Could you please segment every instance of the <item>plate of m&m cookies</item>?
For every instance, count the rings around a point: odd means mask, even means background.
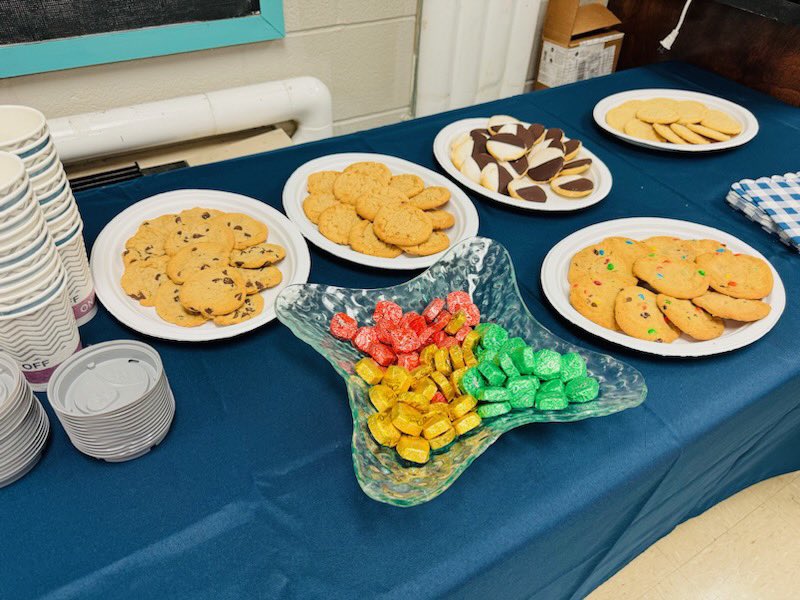
[[[615,136],[635,145],[667,151],[691,153],[717,151],[741,146],[751,140],[758,132],[758,122],[752,112],[737,104],[715,96],[687,90],[665,89],[638,89],[614,94],[599,101],[593,111],[594,120],[601,128]]]
[[[474,118],[459,120],[443,128],[436,136],[433,147],[435,157],[445,171],[461,185],[492,200],[526,210],[541,211],[570,211],[582,209],[597,203],[607,196],[612,186],[612,176],[607,166],[578,139],[569,137],[563,129],[537,123],[528,123],[508,115],[495,115],[488,118]]]
[[[768,333],[777,323],[785,307],[785,290],[779,274],[763,255],[736,237],[715,228],[680,220],[646,217],[613,220],[587,227],[572,234],[553,247],[543,262],[541,276],[543,291],[556,310],[567,319],[590,333],[628,348],[662,356],[699,357],[731,351],[753,343]]]

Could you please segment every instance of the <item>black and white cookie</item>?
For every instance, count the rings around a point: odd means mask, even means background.
[[[567,161],[565,158],[565,163],[559,175],[559,176],[583,173],[591,167],[592,159],[588,158],[583,158]]]
[[[587,196],[593,192],[594,188],[593,182],[589,179],[580,175],[568,175],[557,177],[550,182],[551,188],[557,193],[562,196],[576,198]]]
[[[498,133],[487,140],[487,152],[500,161],[509,161],[518,159],[524,155],[528,149],[521,137],[509,133]]]
[[[487,124],[487,128],[489,132],[493,135],[498,133],[501,127],[506,124],[515,124],[519,122],[516,118],[506,115],[496,115],[489,118]]]
[[[576,157],[580,150],[582,145],[581,141],[576,139],[569,139],[571,140],[564,141],[563,144],[565,156],[565,161],[570,161]]]
[[[556,177],[561,170],[564,164],[564,153],[558,148],[546,147],[528,157],[529,167],[527,173],[528,177],[537,183],[545,183]]]
[[[468,137],[456,145],[454,144],[451,148],[450,157],[453,164],[459,169],[460,169],[465,160],[472,155],[475,145],[471,136],[467,135]]]
[[[559,128],[549,128],[545,134],[545,139],[555,139],[560,141],[564,139],[565,134],[563,130]]]
[[[507,169],[496,162],[492,162],[485,165],[481,171],[480,184],[491,191],[503,194],[508,194],[508,186],[514,179],[512,173]]]
[[[471,180],[477,183],[480,183],[482,169],[488,164],[496,161],[492,156],[487,153],[475,153],[466,159],[459,170],[464,175]]]
[[[508,192],[510,196],[522,200],[542,203],[547,200],[546,192],[542,187],[526,176],[516,180],[508,184]]]

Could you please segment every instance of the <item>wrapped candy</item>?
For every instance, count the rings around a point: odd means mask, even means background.
[[[564,384],[558,379],[543,382],[536,393],[535,406],[538,410],[561,410],[567,407],[569,403],[564,390]]]
[[[375,385],[381,382],[383,377],[384,371],[373,359],[366,357],[359,360],[354,367],[356,373],[369,385]]]
[[[453,370],[462,369],[465,365],[462,350],[457,344],[448,348],[450,360]]]
[[[429,440],[430,449],[433,451],[441,450],[453,442],[456,437],[456,431],[451,425],[445,432],[438,436]]]
[[[463,311],[459,310],[459,311],[455,313],[444,328],[445,333],[452,335],[456,334],[462,327],[466,325],[467,321],[467,314]]]
[[[435,370],[431,375],[431,378],[448,401],[452,399],[455,395],[455,391],[445,375]]]
[[[452,372],[452,366],[450,360],[450,354],[447,348],[439,348],[434,354],[434,367],[436,371],[446,376],[450,375]]]
[[[433,399],[438,392],[438,388],[430,377],[426,377],[421,379],[414,384],[412,388],[414,391],[421,395],[430,402],[433,402]]]
[[[368,418],[367,422],[369,430],[376,442],[384,446],[395,447],[401,438],[401,432],[392,424],[389,414],[385,413],[375,413]]]
[[[449,405],[450,414],[452,419],[456,420],[474,409],[477,404],[477,400],[470,394],[465,394],[453,400]]]
[[[369,397],[372,404],[379,412],[383,412],[391,408],[397,400],[397,395],[391,388],[385,385],[379,384],[371,387],[369,391]]]
[[[542,380],[548,380],[558,378],[560,374],[561,364],[561,356],[558,352],[548,349],[541,349],[534,353],[535,362],[534,369],[534,374]]]
[[[330,331],[333,336],[341,340],[352,340],[358,329],[358,324],[354,319],[345,313],[339,312],[332,317],[330,324]]]
[[[391,365],[386,368],[382,381],[382,384],[387,386],[397,393],[406,392],[411,386],[414,380],[410,373],[403,367],[395,365]]]
[[[402,435],[396,446],[396,450],[401,457],[408,461],[420,464],[424,464],[429,460],[430,454],[430,446],[427,440],[417,436]]]
[[[570,402],[579,403],[588,402],[594,400],[599,395],[599,383],[595,378],[582,376],[569,381],[566,385],[565,392]]]
[[[422,415],[418,410],[411,406],[402,402],[395,403],[390,412],[391,421],[394,426],[402,432],[412,436],[418,436],[422,430],[422,423],[423,419]]]
[[[483,419],[495,418],[511,411],[511,406],[509,402],[495,402],[497,403],[482,404],[476,408],[476,413]]]
[[[442,414],[436,414],[426,419],[423,425],[423,437],[429,440],[440,435],[451,428],[450,418]]]
[[[468,412],[468,413],[457,419],[452,424],[458,435],[463,435],[479,426],[481,422],[481,417],[475,412]]]

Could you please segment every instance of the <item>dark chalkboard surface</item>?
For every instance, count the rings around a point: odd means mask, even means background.
[[[259,0],[26,0],[0,0],[0,44],[8,44],[34,42],[92,34],[103,33],[199,21],[209,21],[249,16],[259,13]]]

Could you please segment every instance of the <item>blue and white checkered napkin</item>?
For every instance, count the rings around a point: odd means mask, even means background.
[[[760,178],[756,180],[744,179],[732,185],[726,200],[732,207],[740,211],[767,231],[778,235],[784,243],[800,251],[800,172]]]

